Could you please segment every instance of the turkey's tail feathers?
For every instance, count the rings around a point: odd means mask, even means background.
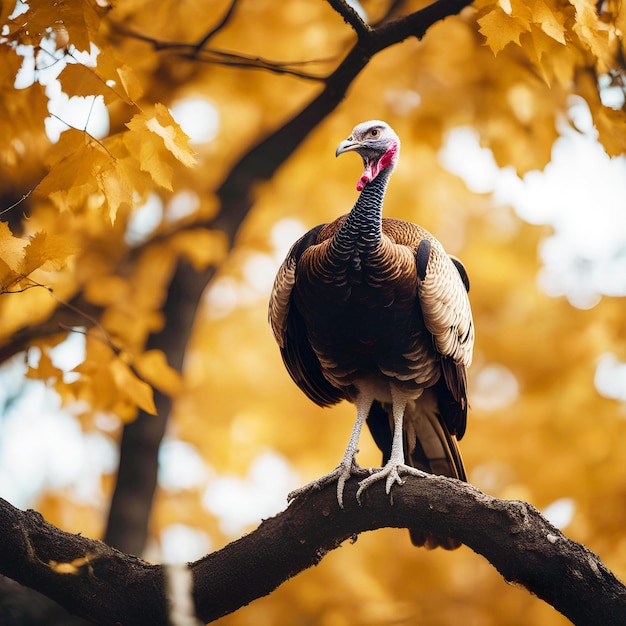
[[[450,433],[442,417],[438,407],[436,395],[432,389],[428,389],[416,400],[408,403],[405,411],[403,427],[405,462],[409,465],[423,471],[467,481],[465,471],[455,436]],[[393,421],[391,417],[391,407],[374,402],[367,422],[373,437],[378,446],[383,451],[383,466],[390,457],[393,429]],[[423,546],[430,550],[439,547],[449,550],[457,549],[462,544],[443,533],[439,534],[427,533],[417,527],[409,529],[412,543],[417,546]]]
[[[451,435],[440,414],[434,393],[430,390],[426,390],[419,399],[407,405],[404,418],[404,443],[405,459],[408,464],[418,469],[435,474],[447,476],[465,481],[466,475],[462,460],[455,436]],[[439,547],[449,550],[456,549],[462,544],[444,534],[429,534],[415,527],[409,530],[412,544],[432,549]]]

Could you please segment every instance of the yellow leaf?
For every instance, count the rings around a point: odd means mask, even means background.
[[[609,40],[609,32],[606,25],[599,21],[595,3],[588,0],[570,0],[576,10],[576,18],[574,26],[574,31],[579,37],[582,43],[601,61],[610,55]]]
[[[197,272],[212,264],[216,264],[223,260],[228,250],[228,242],[227,237],[223,231],[199,228],[191,230],[183,230],[173,235],[169,241],[169,245],[181,255],[189,260]]]
[[[108,103],[118,98],[115,93],[98,74],[97,69],[93,67],[89,67],[79,63],[68,63],[59,76],[63,91],[70,97],[75,96],[81,96],[83,97],[101,95],[106,103]]]
[[[65,0],[62,2],[51,3],[55,13],[55,22],[49,26],[58,26],[59,22],[67,29],[69,37],[69,41],[79,50],[89,51],[91,39],[95,32],[101,20],[90,3],[86,3],[82,0]]]
[[[617,110],[604,106],[600,105],[592,109],[592,113],[595,125],[598,131],[599,138],[608,155],[612,157],[623,156],[626,152],[626,138],[623,133],[616,132],[617,128],[626,128],[626,113],[621,110]]]
[[[22,272],[24,253],[24,249],[26,245],[26,241],[13,236],[8,225],[4,222],[0,222],[0,260],[9,268],[15,272]]]
[[[44,232],[39,232],[32,236],[29,243],[24,250],[25,265],[22,273],[27,274],[40,267],[47,269],[61,269],[65,264],[69,256],[77,252],[78,248],[72,243],[70,237],[64,234],[54,234],[50,235]]]
[[[170,396],[176,396],[182,389],[182,379],[180,373],[168,365],[165,354],[160,350],[149,350],[138,357],[134,363],[136,369],[142,378],[158,389],[162,392]]]
[[[35,368],[29,366],[27,373],[27,377],[32,379],[48,381],[53,380],[63,380],[63,371],[55,366],[54,366],[47,350],[41,348],[41,354],[39,362]]]
[[[96,305],[103,307],[119,302],[124,302],[130,299],[131,293],[131,288],[127,280],[119,276],[111,275],[105,275],[86,283],[84,292],[85,298],[90,302]]]
[[[536,0],[532,5],[533,22],[540,26],[544,33],[556,41],[564,45],[566,45],[564,21],[565,17],[564,13],[555,14],[543,0]]]
[[[188,138],[183,132],[175,121],[166,107],[161,104],[156,104],[153,116],[145,112],[135,115],[126,125],[130,131],[124,134],[124,141],[132,155],[139,160],[141,170],[149,173],[155,183],[167,189],[172,191],[172,168],[167,162],[166,156],[171,155],[186,166],[190,167],[196,163],[193,151],[188,147]]]
[[[137,114],[126,125],[130,130],[124,134],[124,142],[130,153],[139,163],[140,170],[148,173],[156,184],[168,190],[172,191],[172,168],[166,161],[167,152],[162,141],[153,133],[148,131],[144,114]]]
[[[92,139],[85,133],[71,128],[62,134],[60,140],[47,154],[50,170],[37,189],[37,195],[47,195],[59,210],[70,210],[74,212],[98,211],[106,215],[113,224],[118,211],[123,206],[130,208],[133,202],[135,171],[129,171],[127,149],[121,141],[110,141],[111,149]]]
[[[480,26],[479,31],[485,36],[487,44],[491,49],[495,56],[505,47],[512,42],[520,46],[520,35],[530,29],[526,22],[508,14],[499,6],[497,6],[477,20]]]
[[[174,156],[178,160],[188,168],[196,164],[194,153],[188,145],[189,138],[182,130],[169,111],[164,105],[158,103],[154,106],[156,115],[146,121],[146,125],[149,130],[159,136],[163,141],[165,146]]]
[[[19,42],[28,45],[38,45],[46,31],[59,19],[59,15],[53,3],[42,2],[44,3],[30,3],[28,11],[23,19],[27,21],[28,27],[19,29]]]
[[[112,360],[109,367],[118,390],[122,396],[128,398],[135,404],[149,414],[156,415],[156,408],[154,404],[153,391],[150,385],[138,378],[133,372],[128,365],[118,358]]]
[[[50,30],[54,30],[58,34],[64,32],[62,39],[64,48],[69,43],[73,44],[78,50],[89,50],[91,39],[98,27],[100,18],[89,3],[79,0],[64,0],[60,2],[46,2],[28,3],[29,9],[23,19],[28,27],[19,29],[19,42],[26,44],[39,45],[43,36]]]
[[[124,160],[111,160],[104,164],[96,173],[99,186],[105,200],[105,205],[107,209],[107,214],[111,224],[115,223],[118,211],[123,206],[129,209],[133,206],[133,195],[134,191],[132,178],[127,175],[124,165]]]
[[[2,74],[0,77],[0,83],[3,89],[12,89],[18,72],[23,62],[23,58],[17,54],[14,48],[4,45],[0,46],[0,65],[3,69]],[[1,14],[3,7],[9,6],[10,3],[2,3],[0,6],[0,14]],[[6,22],[0,22],[3,24]]]
[[[143,86],[140,82],[132,69],[127,65],[125,64],[116,69],[122,86],[124,90],[132,102],[139,100],[143,96],[144,90]]]

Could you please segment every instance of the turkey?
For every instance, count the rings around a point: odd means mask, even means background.
[[[466,370],[472,359],[474,335],[467,273],[460,261],[446,254],[441,244],[425,229],[406,221],[382,217],[383,200],[389,178],[399,158],[400,140],[387,123],[375,120],[358,124],[347,139],[339,144],[335,156],[354,151],[363,159],[364,169],[356,187],[360,194],[351,211],[330,223],[318,225],[295,242],[277,273],[269,303],[269,321],[288,373],[303,392],[318,405],[329,406],[346,399],[356,405],[357,417],[343,458],[335,470],[289,495],[289,499],[337,481],[337,499],[342,508],[345,482],[360,468],[355,459],[362,427],[365,422],[383,455],[383,466],[358,483],[357,500],[370,485],[384,479],[388,495],[395,483],[402,484],[402,475],[429,472],[467,480],[457,444],[465,432],[467,415]],[[443,533],[434,536],[414,528],[409,531],[414,545],[454,549],[460,544]]]

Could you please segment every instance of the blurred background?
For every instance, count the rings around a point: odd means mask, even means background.
[[[274,275],[292,243],[308,229],[348,211],[357,198],[358,158],[334,159],[335,147],[362,120],[385,119],[402,139],[401,159],[388,188],[384,214],[420,223],[468,268],[477,340],[469,381],[470,417],[461,447],[470,482],[493,497],[528,500],[571,538],[591,548],[619,578],[626,579],[626,308],[626,177],[622,34],[626,12],[615,2],[478,2],[431,28],[421,42],[413,37],[376,55],[349,87],[347,97],[299,137],[286,137],[267,158],[276,171],[265,177],[239,159],[301,111],[315,97],[357,39],[330,4],[314,0],[181,2],[130,0],[116,4],[65,2],[63,12],[40,1],[1,7],[0,55],[7,70],[0,86],[0,221],[0,495],[19,508],[35,508],[56,526],[107,542],[156,562],[189,562],[228,543],[286,507],[286,493],[337,466],[355,417],[352,404],[323,409],[310,402],[288,377],[267,323],[267,304]],[[569,621],[521,588],[506,584],[486,560],[464,547],[452,553],[414,549],[403,531],[386,529],[360,536],[272,593],[218,622],[225,625],[276,624],[333,626],[386,624],[463,625],[564,625]],[[426,3],[375,1],[351,4],[370,23],[407,15]],[[249,200],[241,210],[230,204],[222,182],[249,167],[252,173],[233,186]],[[358,458],[362,466],[380,466],[379,450],[364,433]]]

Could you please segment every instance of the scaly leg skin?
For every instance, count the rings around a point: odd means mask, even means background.
[[[345,484],[352,474],[357,472],[361,469],[354,457],[358,451],[358,445],[361,429],[369,413],[373,400],[369,394],[361,392],[356,400],[357,412],[357,416],[346,450],[338,467],[328,474],[308,484],[289,493],[287,497],[289,502],[302,495],[309,492],[314,489],[321,489],[337,479],[337,500],[340,508],[343,508],[343,495]]]
[[[382,479],[386,479],[386,493],[390,494],[392,486],[396,483],[400,485],[403,484],[400,473],[423,476],[424,472],[412,467],[406,465],[404,456],[403,443],[403,419],[407,401],[407,397],[402,393],[392,389],[392,395],[394,426],[394,430],[390,457],[385,466],[360,482],[356,495],[357,500],[361,505],[361,497],[363,492],[374,483]]]
[[[352,474],[357,472],[361,469],[354,457],[350,458],[347,450],[345,455],[337,468],[328,474],[311,482],[304,486],[290,492],[287,497],[289,502],[313,490],[320,490],[336,480],[337,482],[337,499],[340,507],[343,508],[343,493],[345,484]]]

